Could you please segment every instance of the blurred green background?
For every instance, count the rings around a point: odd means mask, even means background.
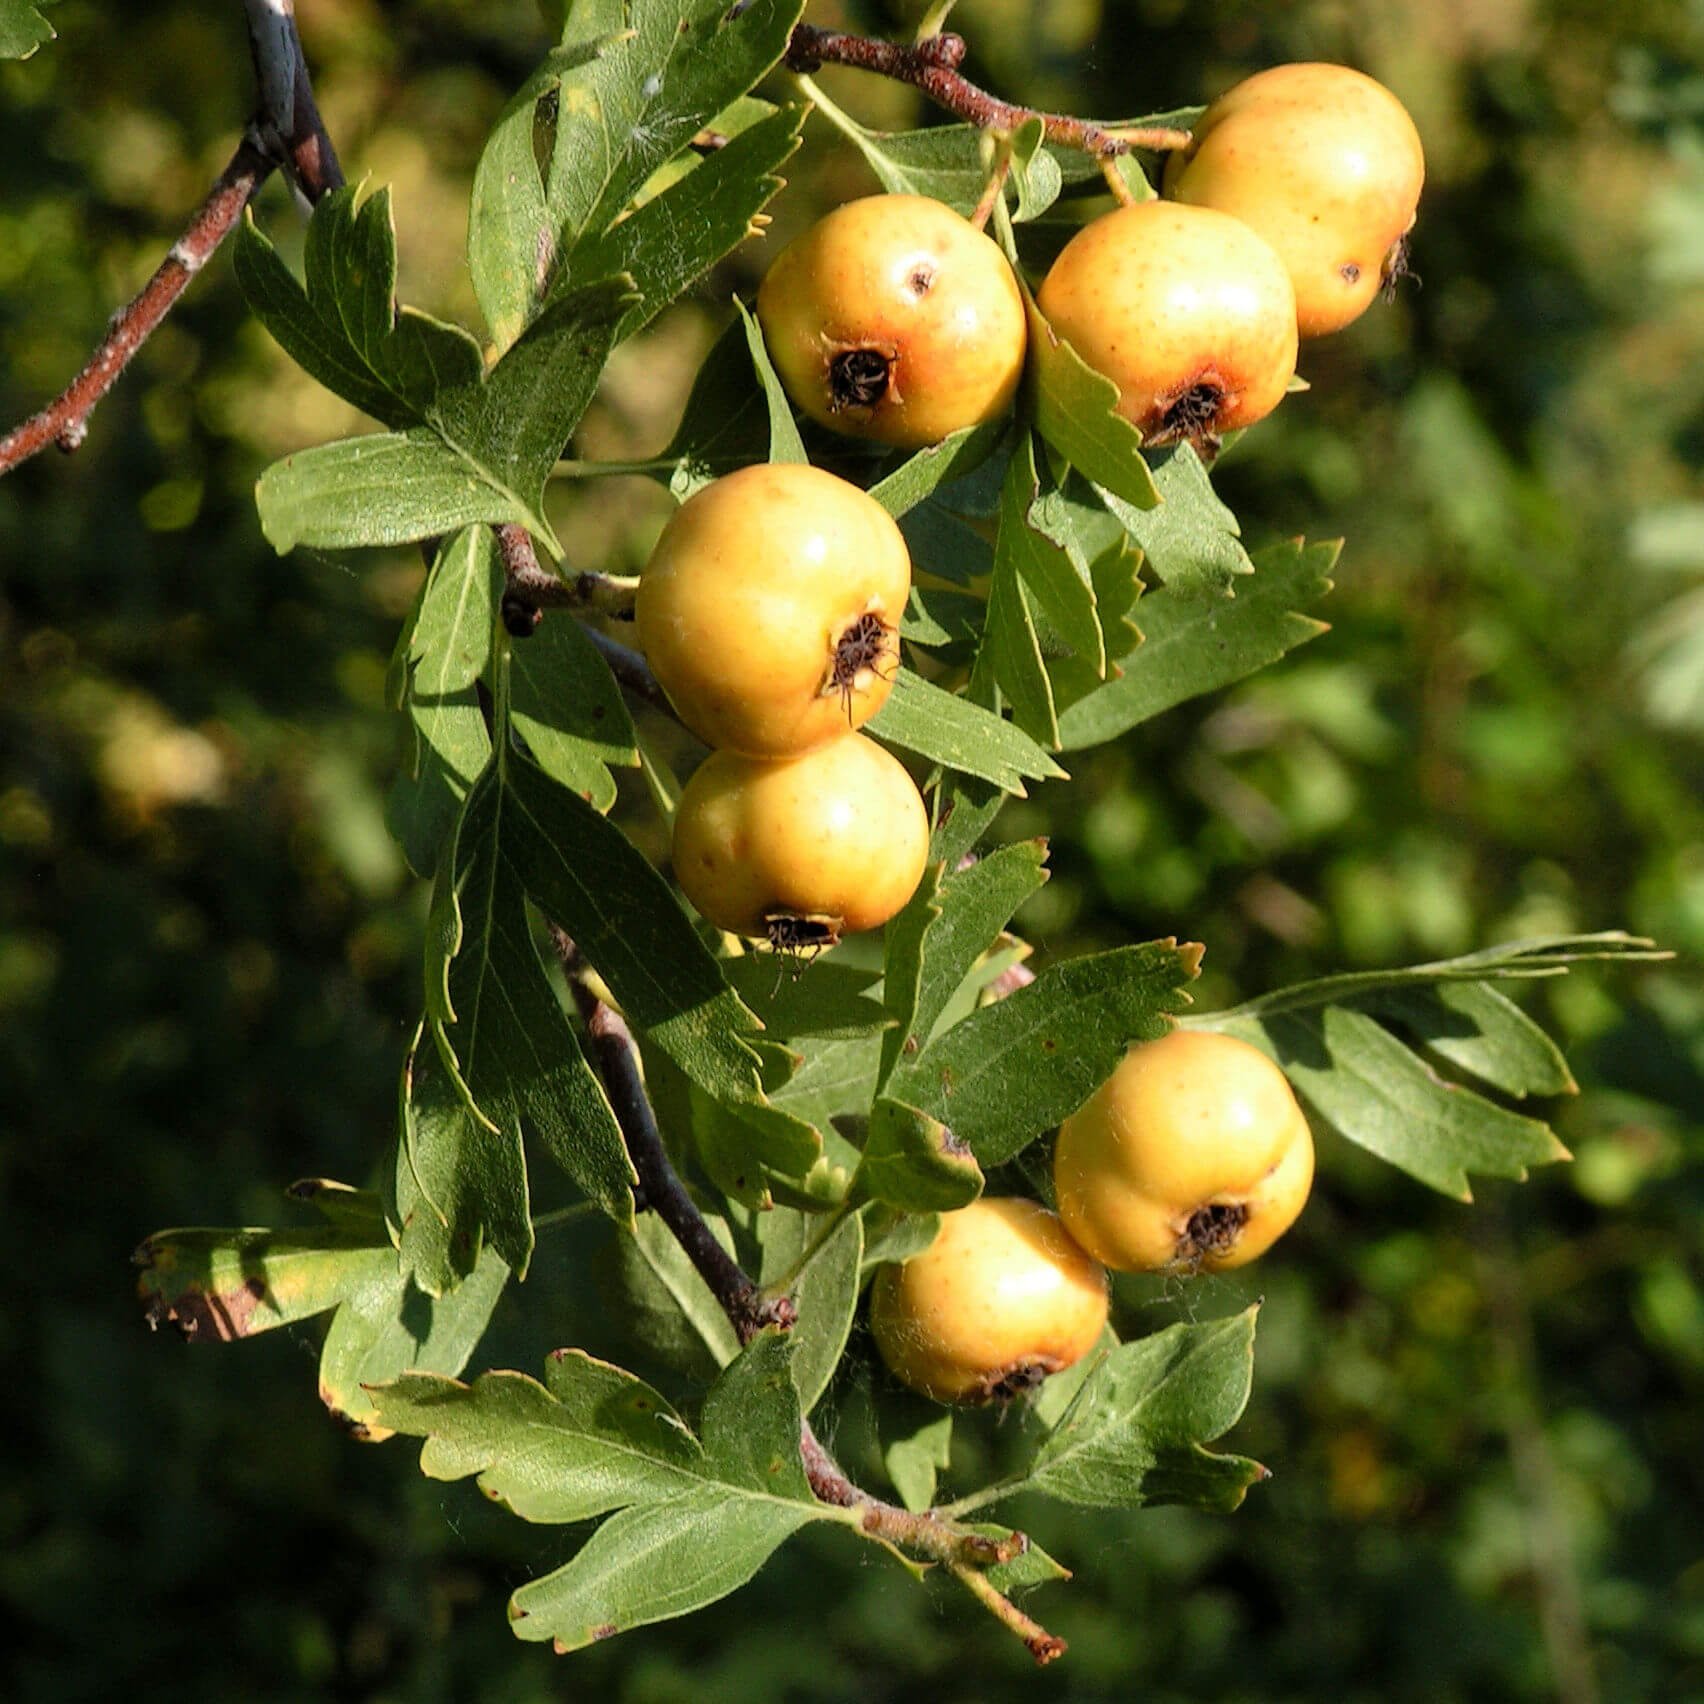
[[[1174,711],[1002,818],[1001,834],[1052,833],[1056,876],[1023,919],[1043,955],[1174,932],[1206,941],[1209,1005],[1312,973],[1440,956],[1520,933],[1628,925],[1677,950],[1673,964],[1534,988],[1532,1006],[1566,1038],[1583,1092],[1554,1112],[1577,1163],[1454,1205],[1330,1142],[1302,1225],[1253,1273],[1126,1301],[1131,1328],[1265,1298],[1252,1407],[1232,1441],[1276,1470],[1235,1517],[1010,1510],[1078,1573],[1030,1605],[1074,1649],[1044,1676],[964,1600],[810,1539],[723,1608],[560,1661],[509,1636],[506,1592],[566,1553],[563,1535],[496,1516],[471,1488],[423,1482],[408,1444],[357,1447],[320,1410],[309,1330],[222,1349],[147,1336],[125,1257],[164,1224],[275,1222],[281,1186],[304,1172],[364,1181],[387,1143],[395,1071],[415,1012],[423,897],[383,832],[383,798],[405,736],[383,705],[383,668],[418,562],[272,557],[255,526],[251,482],[268,458],[358,424],[249,323],[222,255],[100,411],[79,456],[42,458],[0,484],[0,1175],[11,1302],[1,1311],[0,1694],[34,1704],[166,1693],[185,1700],[813,1699],[1626,1700],[1704,1698],[1704,1168],[1704,130],[1704,4],[1615,0],[963,0],[973,74],[1014,98],[1114,117],[1207,98],[1247,71],[1284,59],[1339,58],[1387,80],[1415,113],[1430,159],[1410,286],[1348,333],[1304,350],[1312,390],[1234,448],[1219,479],[1251,538],[1346,535],[1330,634],[1243,688]],[[174,0],[120,10],[63,0],[57,42],[0,77],[0,419],[10,424],[60,387],[227,157],[252,96],[239,8]],[[473,319],[461,250],[469,174],[486,126],[545,42],[531,4],[299,0],[323,106],[350,173],[395,185],[405,299]],[[749,288],[782,237],[871,180],[815,126],[770,240],[621,358],[579,444],[594,457],[655,451],[732,287]],[[633,566],[660,521],[656,492],[618,480],[564,497],[558,524],[585,565]],[[566,1334],[585,1293],[549,1249],[499,1322],[534,1348]],[[923,122],[910,93],[831,72],[825,85],[872,123]],[[819,5],[812,18],[898,31],[902,8]],[[297,217],[273,184],[260,217],[289,244]],[[828,1416],[851,1436],[862,1393],[855,1368]]]

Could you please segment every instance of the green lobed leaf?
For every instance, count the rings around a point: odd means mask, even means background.
[[[428,1296],[448,1295],[474,1270],[487,1241],[524,1275],[533,1242],[526,1165],[518,1127],[498,1123],[477,1109],[439,1048],[422,1028],[411,1046],[401,1077],[400,1139],[391,1184],[391,1204],[402,1268]]]
[[[898,670],[889,699],[864,728],[867,733],[962,773],[986,780],[1008,793],[1025,796],[1024,781],[1066,777],[1056,762],[1027,732],[971,700],[936,687],[909,669]]]
[[[548,54],[498,116],[477,164],[469,208],[468,261],[475,292],[497,348],[506,349],[527,325],[555,266],[556,236],[547,206],[535,139],[538,103],[544,96],[556,97],[564,75],[593,58],[604,44],[587,41],[560,48]]]
[[[572,274],[586,279],[625,274],[643,282],[643,297],[624,314],[617,336],[624,339],[643,327],[729,252],[755,232],[754,219],[784,184],[778,170],[796,150],[807,107],[784,107],[739,133],[671,186],[600,236],[582,241],[572,255]]]
[[[471,1128],[456,1131],[456,1182],[423,1183],[429,1197],[443,1207],[446,1189],[461,1204],[483,1196],[493,1201],[526,1199],[523,1134],[531,1133],[601,1210],[624,1223],[632,1216],[632,1171],[619,1125],[538,956],[521,873],[510,859],[506,815],[512,807],[504,764],[494,763],[473,790],[437,885],[428,935],[427,990],[435,1040],[446,1064],[477,1115]],[[530,1222],[524,1243],[512,1212],[503,1233],[495,1220],[489,1234],[507,1260],[523,1277],[530,1252]],[[460,1226],[445,1209],[452,1246]]]
[[[359,202],[356,185],[324,197],[309,225],[301,286],[252,223],[245,225],[239,249],[239,274],[254,309],[290,354],[313,375],[393,429],[392,433],[323,446],[277,464],[262,477],[258,493],[264,531],[280,552],[299,542],[326,546],[409,542],[476,521],[524,523],[557,556],[561,551],[540,512],[544,482],[589,401],[620,321],[633,302],[630,281],[614,276],[556,299],[487,373],[478,345],[466,332],[394,304],[396,257],[388,191]]]
[[[19,60],[28,58],[45,42],[56,39],[56,33],[39,8],[54,4],[58,0],[0,0],[0,59]]]
[[[1255,1044],[1275,1058],[1306,1103],[1342,1135],[1438,1191],[1464,1201],[1471,1200],[1470,1173],[1524,1180],[1528,1167],[1570,1157],[1546,1124],[1514,1113],[1440,1076],[1373,1017],[1347,1006],[1329,1005],[1314,1011],[1292,1011],[1221,1021],[1215,1028]]]
[[[1122,524],[1141,549],[1151,570],[1171,590],[1202,596],[1232,593],[1236,580],[1254,572],[1254,566],[1241,543],[1237,518],[1214,492],[1206,469],[1192,445],[1184,444],[1150,452],[1148,460],[1161,501],[1151,508],[1136,507],[1110,489],[1098,493],[1112,515]]]
[[[474,523],[544,525],[513,493],[499,489],[427,428],[405,432],[374,434],[322,444],[283,458],[266,469],[255,486],[261,529],[279,555],[302,545],[334,549],[405,544],[450,533]]]
[[[304,255],[304,281],[300,284],[250,217],[246,216],[237,241],[235,269],[251,309],[290,356],[322,384],[389,427],[400,429],[423,424],[438,398],[478,387],[484,374],[479,345],[465,330],[395,304],[396,250],[390,191],[383,187],[361,202],[361,185],[347,185],[322,197],[309,224]]]
[[[1256,1307],[1226,1320],[1177,1326],[1113,1349],[1091,1370],[1068,1409],[1039,1448],[1020,1487],[1091,1507],[1137,1507],[1158,1503],[1180,1503],[1219,1511],[1237,1508],[1250,1485],[1267,1476],[1266,1470],[1247,1458],[1211,1453],[1202,1447],[1237,1423],[1246,1404],[1251,1382]]]
[[[1561,1050],[1541,1028],[1496,988],[1484,983],[1446,982],[1427,987],[1410,985],[1366,995],[1356,1003],[1381,1019],[1393,1020],[1418,1042],[1452,1066],[1515,1099],[1536,1095],[1554,1096],[1576,1092],[1576,1085]]]
[[[893,1072],[889,1093],[942,1120],[985,1166],[1002,1163],[1076,1109],[1112,1071],[1132,1041],[1157,1039],[1172,1027],[1171,1017],[1189,1003],[1184,987],[1198,972],[1201,948],[1165,940],[1065,961],[1007,997],[972,1013]]]
[[[764,1104],[758,1065],[774,1046],[759,1039],[758,1021],[736,996],[667,882],[622,833],[579,796],[553,783],[537,767],[517,757],[506,769],[505,849],[529,895],[549,919],[563,928],[606,982],[622,1012],[647,1043],[672,1059],[689,1078],[721,1104]]]
[[[602,658],[577,621],[564,614],[544,621],[534,633],[509,647],[511,725],[540,769],[558,784],[577,793],[603,812],[615,802],[616,786],[608,766],[636,767],[639,761],[634,724],[626,702]]]
[[[490,528],[470,526],[451,536],[437,553],[399,647],[404,665],[402,701],[410,716],[413,750],[409,763],[398,773],[387,802],[386,822],[417,875],[431,875],[473,784],[490,759],[491,743],[476,687],[490,656],[493,614],[503,574]]]
[[[1003,421],[976,426],[962,428],[939,442],[916,451],[868,489],[868,494],[897,518],[909,513],[941,486],[962,477],[989,460],[1005,436],[1007,428]]]
[[[884,945],[883,997],[896,1025],[883,1038],[882,1079],[885,1084],[907,1049],[914,1053],[929,1042],[948,1001],[980,956],[991,948],[1019,906],[1046,882],[1046,842],[1040,839],[1007,845],[950,876],[941,874],[941,866],[931,866],[911,901],[888,925]]]
[[[517,1633],[526,1640],[552,1640],[563,1651],[712,1602],[746,1581],[786,1537],[813,1518],[848,1522],[851,1516],[813,1499],[800,1458],[800,1409],[784,1337],[763,1332],[728,1366],[706,1397],[698,1440],[661,1398],[629,1374],[571,1350],[554,1356],[544,1386],[515,1373],[489,1373],[469,1387],[450,1380],[406,1379],[372,1393],[382,1422],[426,1440],[422,1470],[440,1478],[480,1475],[481,1485],[527,1519],[561,1522],[618,1509],[564,1567],[517,1590],[510,1606]]]
[[[1086,477],[1140,510],[1150,510],[1162,499],[1141,449],[1141,438],[1135,427],[1115,412],[1119,393],[1114,383],[1088,366],[1068,344],[1059,339],[1026,291],[1030,333],[1030,355],[1026,381],[1032,415],[1040,435]]]
[[[562,1654],[640,1626],[683,1615],[711,1604],[748,1582],[781,1544],[808,1521],[826,1517],[806,1505],[703,1486],[665,1502],[627,1508],[604,1523],[568,1565],[514,1592],[509,1609],[516,1634],[524,1640],[550,1640]]]
[[[487,1372],[467,1386],[452,1378],[408,1376],[370,1394],[377,1413],[392,1430],[425,1439],[419,1466],[425,1476],[446,1482],[477,1475],[481,1490],[518,1516],[532,1522],[563,1523],[592,1518],[631,1504],[682,1494],[704,1475],[705,1454],[697,1438],[663,1397],[635,1376],[575,1349],[562,1349],[550,1356],[544,1384],[514,1371]]]
[[[1403,968],[1339,974],[1302,983],[1257,997],[1221,1014],[1205,1015],[1194,1023],[1212,1026],[1221,1018],[1261,1016],[1371,998],[1388,992],[1455,982],[1519,980],[1565,975],[1576,963],[1661,961],[1673,956],[1650,940],[1617,930],[1585,934],[1531,937],[1494,945],[1460,957]]]
[[[752,313],[736,298],[735,307],[743,328],[752,367],[762,388],[767,407],[769,430],[767,460],[778,463],[806,464],[808,458],[784,388],[768,356],[761,327]]]
[[[874,1201],[912,1213],[935,1213],[956,1210],[979,1198],[984,1186],[984,1175],[969,1147],[948,1126],[913,1107],[885,1097],[876,1100],[869,1116],[862,1158],[851,1184],[851,1197],[860,1201]]]
[[[1504,943],[1463,957],[1396,970],[1337,975],[1279,990],[1222,1013],[1186,1021],[1246,1038],[1276,1058],[1310,1106],[1340,1133],[1446,1195],[1469,1200],[1471,1174],[1524,1178],[1528,1167],[1568,1157],[1548,1125],[1515,1113],[1443,1076],[1387,1025],[1395,1024],[1440,1061],[1506,1096],[1569,1093],[1574,1083],[1559,1052],[1536,1024],[1495,989],[1493,982],[1560,975],[1579,962],[1650,960],[1667,956],[1646,939],[1616,932],[1539,938]]]
[[[606,37],[595,56],[565,72],[559,88],[546,180],[547,214],[556,238],[556,265],[569,284],[597,278],[595,249],[582,260],[580,245],[601,240],[635,201],[654,172],[682,151],[713,116],[746,93],[780,58],[803,9],[802,0],[753,0],[746,6],[729,6],[725,0],[630,0],[627,5],[604,4],[577,7],[567,26],[574,41]]]
[[[910,1512],[919,1513],[931,1508],[935,1497],[938,1474],[950,1466],[953,1415],[936,1410],[903,1435],[886,1439],[883,1446],[883,1465],[903,1504]]]
[[[394,1265],[388,1283],[361,1289],[349,1297],[333,1317],[320,1354],[318,1393],[333,1415],[362,1441],[377,1442],[393,1435],[378,1419],[367,1386],[388,1382],[408,1372],[459,1375],[483,1336],[510,1276],[510,1268],[491,1247],[483,1248],[472,1272],[447,1295],[429,1298]]]
[[[1138,724],[1197,695],[1234,683],[1326,631],[1328,625],[1298,612],[1331,590],[1330,574],[1340,547],[1335,543],[1305,545],[1295,539],[1259,552],[1254,576],[1239,581],[1233,598],[1192,597],[1167,588],[1146,594],[1135,608],[1145,641],[1123,660],[1123,674],[1061,712],[1060,736],[1063,749],[1080,749],[1116,738]]]

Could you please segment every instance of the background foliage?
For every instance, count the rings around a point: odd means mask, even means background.
[[[1118,114],[1202,97],[1280,58],[1349,59],[1396,87],[1427,137],[1430,174],[1414,258],[1424,286],[1304,356],[1313,388],[1226,457],[1219,481],[1255,546],[1302,531],[1347,535],[1325,638],[1242,689],[1174,711],[1003,813],[1002,836],[1053,835],[1055,875],[1019,919],[1049,955],[1183,931],[1210,947],[1198,998],[1213,1007],[1310,974],[1445,955],[1513,934],[1626,925],[1680,950],[1674,966],[1574,976],[1536,991],[1583,1084],[1560,1124],[1578,1160],[1522,1188],[1485,1181],[1472,1214],[1333,1143],[1299,1229],[1253,1272],[1196,1285],[1184,1307],[1214,1317],[1265,1294],[1254,1403],[1228,1444],[1278,1469],[1236,1516],[1010,1512],[1049,1548],[1067,1520],[1079,1578],[1045,1610],[1073,1654],[1045,1676],[966,1608],[812,1536],[722,1612],[649,1630],[561,1665],[513,1641],[497,1610],[512,1585],[558,1560],[563,1537],[492,1514],[467,1487],[421,1481],[409,1446],[357,1449],[313,1398],[311,1333],[215,1352],[144,1334],[123,1254],[157,1224],[275,1217],[278,1188],[305,1171],[363,1180],[381,1148],[415,995],[425,897],[382,827],[405,732],[383,707],[387,650],[421,572],[411,554],[354,573],[326,554],[275,558],[259,534],[251,485],[267,460],[360,422],[291,366],[247,315],[223,255],[102,410],[77,458],[36,462],[0,485],[0,1185],[20,1304],[0,1318],[12,1453],[0,1494],[6,1695],[70,1701],[152,1683],[206,1699],[735,1698],[1005,1697],[1444,1700],[1683,1696],[1704,1686],[1704,1591],[1696,1421],[1704,1369],[1698,1141],[1704,1097],[1704,514],[1696,499],[1704,445],[1704,11],[1676,0],[1632,14],[1607,0],[1486,0],[1474,6],[963,0],[973,75],[1032,103]],[[0,78],[0,417],[17,418],[60,385],[223,161],[252,96],[237,10],[164,2],[125,22],[69,2],[51,13],[61,39]],[[474,307],[460,246],[476,148],[540,45],[529,5],[300,5],[323,108],[350,169],[394,186],[404,299],[466,318]],[[654,454],[725,311],[710,293],[630,344],[578,439],[582,455]],[[667,501],[642,482],[606,481],[556,501],[550,520],[586,567],[641,563]],[[769,253],[826,204],[873,187],[864,167],[813,125],[767,244],[747,248],[723,283],[749,289]],[[511,1295],[481,1358],[536,1366],[543,1319],[585,1321],[563,1236],[541,1244],[522,1317]],[[920,119],[907,91],[828,73],[824,85],[872,124]],[[274,186],[262,222],[294,253],[294,216]],[[885,9],[820,7],[812,18],[897,28]],[[854,1447],[861,1399],[854,1381],[831,1416]]]

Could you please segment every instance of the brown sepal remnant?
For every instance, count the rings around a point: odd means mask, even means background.
[[[1178,1245],[1176,1260],[1178,1266],[1194,1269],[1210,1259],[1227,1255],[1234,1246],[1249,1216],[1249,1208],[1244,1204],[1208,1203],[1191,1214]]]
[[[874,347],[857,347],[840,351],[830,359],[828,366],[828,385],[831,407],[836,411],[854,408],[871,409],[886,398],[890,390],[894,357]]]

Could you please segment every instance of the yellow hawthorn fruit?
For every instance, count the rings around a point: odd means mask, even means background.
[[[939,1234],[929,1248],[901,1265],[883,1265],[871,1288],[870,1321],[877,1348],[890,1370],[906,1385],[937,1401],[972,1403],[1017,1396],[1049,1375],[1075,1363],[1097,1343],[1108,1317],[1107,1279],[1103,1267],[1072,1240],[1057,1216],[1031,1201],[1019,1198],[983,1198],[960,1210],[943,1214]]]
[[[666,526],[641,577],[635,610],[639,641],[660,684],[684,723],[708,744],[757,756],[783,756],[809,750],[864,724],[886,701],[898,663],[897,626],[910,593],[910,560],[904,539],[889,513],[860,489],[818,468],[791,464],[758,464],[718,478],[689,498]]]
[[[930,842],[927,816],[919,790],[897,758],[863,735],[844,733],[840,739],[788,759],[757,759],[726,751],[713,752],[691,777],[680,799],[673,831],[673,867],[682,888],[699,912],[720,928],[787,947],[831,944],[842,933],[877,928],[907,903],[923,874]]]
[[[1310,1130],[1282,1071],[1258,1049],[1232,1037],[1180,1028],[1159,1040],[1132,1047],[1109,1080],[1059,1128],[1053,1175],[1060,1215],[1073,1237],[1105,1264],[1123,1270],[1229,1270],[1258,1257],[1296,1220],[1311,1188],[1314,1159]]]
[[[1295,302],[1288,275],[1275,252],[1243,222],[1211,209],[1153,201],[1117,209],[1082,228],[1061,251],[1042,286],[1037,302],[1054,329],[1092,367],[1112,379],[1119,388],[1118,410],[1154,446],[1182,440],[1210,446],[1221,433],[1259,421],[1281,401],[1294,371],[1297,349]]]
[[[850,202],[825,216],[778,255],[760,287],[756,307],[772,360],[793,403],[811,418],[846,435],[910,449],[929,445],[964,427],[999,418],[1009,409],[1022,374],[1027,340],[1025,305],[1008,263],[996,244],[953,210],[927,197],[887,193]]]
[[[1164,178],[1166,194],[1182,202],[1216,209],[1240,218],[1270,243],[1287,267],[1295,291],[1301,336],[1318,336],[1344,327],[1368,308],[1388,276],[1400,268],[1402,243],[1414,220],[1425,171],[1421,141],[1408,112],[1384,85],[1349,67],[1323,63],[1298,63],[1273,67],[1235,86],[1207,109],[1187,150],[1171,157]]]

